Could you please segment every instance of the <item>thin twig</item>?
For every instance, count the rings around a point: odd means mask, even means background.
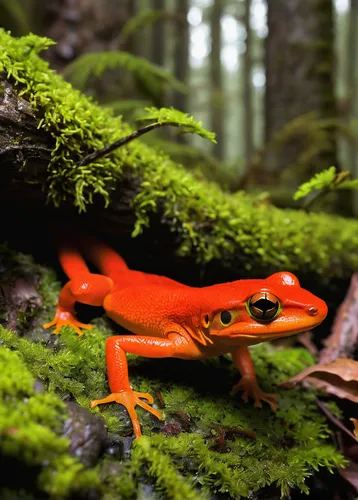
[[[320,409],[325,415],[328,419],[343,431],[353,439],[353,440],[358,441],[358,440],[355,436],[338,418],[333,415],[324,403],[317,399],[316,402],[317,405]]]
[[[114,150],[151,131],[157,128],[164,126],[171,126],[180,127],[181,125],[175,122],[156,122],[137,130],[131,134],[127,136],[122,138],[106,147],[88,155],[76,164],[76,166],[84,166],[108,154]]]

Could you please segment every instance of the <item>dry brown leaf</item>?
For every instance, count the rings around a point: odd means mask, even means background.
[[[356,438],[358,439],[358,419],[354,418],[350,418],[350,421],[352,421],[354,425],[354,427],[353,432]]]
[[[315,365],[304,370],[299,374],[280,384],[283,387],[289,387],[297,383],[303,382],[307,382],[312,384],[328,393],[344,399],[348,399],[354,402],[358,403],[358,361],[346,358],[339,358],[330,363]]]
[[[353,354],[358,344],[358,273],[354,273],[352,277],[349,289],[343,302],[340,306],[336,314],[332,329],[332,333],[324,342],[325,347],[319,352],[319,362],[323,364],[329,363],[339,358],[350,358]]]

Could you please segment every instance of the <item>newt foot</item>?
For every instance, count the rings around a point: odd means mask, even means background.
[[[244,375],[241,379],[232,389],[231,394],[235,395],[238,391],[243,391],[242,398],[246,404],[248,402],[248,398],[251,397],[254,399],[254,407],[262,407],[261,401],[264,401],[269,404],[272,410],[276,411],[279,407],[278,403],[279,395],[275,394],[266,393],[259,387],[255,378],[250,376]]]
[[[90,330],[94,327],[89,324],[85,324],[80,322],[76,319],[74,314],[68,311],[67,311],[60,307],[58,307],[56,311],[54,319],[50,322],[43,325],[44,328],[49,328],[55,326],[54,334],[59,334],[62,327],[67,325],[72,327],[78,335],[82,335],[83,333],[82,329]]]
[[[135,392],[135,391],[130,390],[117,393],[113,393],[102,399],[90,401],[90,407],[93,408],[98,405],[113,402],[121,404],[126,408],[132,422],[134,433],[137,440],[142,435],[140,425],[135,408],[137,404],[155,416],[159,419],[162,419],[162,413],[150,406],[154,401],[152,396],[148,393]],[[149,404],[148,404],[141,399],[147,400]]]

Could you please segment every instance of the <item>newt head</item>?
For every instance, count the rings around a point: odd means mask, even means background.
[[[202,312],[201,321],[204,335],[211,338],[215,344],[215,338],[230,341],[236,339],[244,340],[247,345],[292,335],[309,330],[319,325],[327,315],[328,309],[325,302],[307,290],[301,287],[296,276],[288,272],[278,272],[265,279],[259,280],[241,280],[223,285],[215,285],[211,287],[216,296],[214,310]]]

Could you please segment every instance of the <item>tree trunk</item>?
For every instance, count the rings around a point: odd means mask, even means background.
[[[277,0],[268,3],[268,23],[269,33],[265,41],[266,81],[265,112],[266,118],[266,142],[272,141],[275,135],[296,118],[310,112],[315,112],[318,119],[336,118],[336,110],[333,83],[334,34],[333,29],[333,9],[332,0],[318,0],[310,2],[306,0]],[[277,173],[271,180],[277,183],[277,177],[286,167],[295,165],[300,154],[304,151],[308,141],[319,141],[313,132],[309,138],[303,124],[302,129],[291,137],[278,149],[270,152],[266,159],[266,167],[270,173]],[[306,165],[300,165],[300,171],[295,177],[295,181],[305,179],[314,173],[337,163],[335,127],[325,130],[326,135],[320,143],[316,142],[317,149],[314,155],[308,160]],[[312,124],[307,118],[307,128]]]
[[[46,13],[43,26],[39,33],[55,40],[57,44],[46,51],[45,57],[49,60],[52,66],[58,70],[62,69],[77,57],[87,52],[97,52],[117,48],[120,40],[121,29],[131,16],[135,8],[135,0],[123,0],[117,3],[110,0],[103,0],[99,2],[95,0],[52,0],[46,3]]]
[[[347,61],[346,68],[347,72],[346,76],[347,100],[347,120],[350,122],[352,118],[356,117],[357,105],[357,93],[356,89],[357,85],[357,68],[358,46],[358,33],[357,29],[358,15],[358,0],[351,0],[350,5],[350,11],[348,16],[347,39]],[[357,146],[356,141],[349,143],[348,150],[348,165],[354,177],[357,177]]]
[[[151,61],[161,67],[164,67],[165,63],[165,22],[163,19],[154,23],[152,27],[151,34],[151,56],[150,54]],[[166,107],[167,95],[166,89],[162,88],[161,92],[156,92],[154,97],[152,98],[154,102],[156,107]],[[156,11],[161,11],[165,10],[166,4],[166,0],[152,0],[152,9]],[[163,130],[158,133],[164,137],[168,136],[167,131]]]
[[[250,20],[251,0],[245,0],[245,11],[244,22],[246,30],[246,48],[243,60],[244,91],[244,111],[245,143],[245,159],[246,167],[248,169],[253,152],[253,113],[252,90],[252,33],[250,25]]]
[[[178,21],[176,25],[176,34],[174,58],[174,69],[176,78],[184,83],[188,83],[189,73],[189,28],[187,18],[189,6],[189,0],[177,0],[176,5],[176,14],[178,18]],[[187,105],[188,100],[186,94],[175,92],[173,96],[173,106],[183,112],[188,112]],[[184,136],[180,136],[180,140],[182,140]]]
[[[158,22],[154,23],[153,27],[152,40],[152,62],[160,66],[164,66],[165,54],[165,26],[163,20]],[[161,11],[165,10],[165,0],[152,0],[152,9],[156,11]]]
[[[222,44],[221,37],[221,20],[223,13],[223,0],[215,0],[211,10],[211,18],[210,22],[211,26],[211,42],[210,65],[211,91],[211,129],[216,133],[217,139],[217,144],[214,148],[214,153],[221,161],[224,157],[224,107],[221,59],[221,48]]]

